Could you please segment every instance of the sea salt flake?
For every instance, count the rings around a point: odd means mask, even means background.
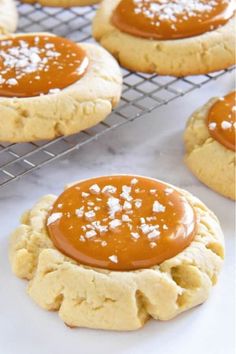
[[[135,239],[139,239],[140,237],[140,235],[136,232],[131,232],[131,236]]]
[[[111,221],[110,220],[109,225],[111,229],[115,229],[123,224],[122,223],[119,219],[115,219]]]
[[[166,195],[169,195],[173,193],[175,191],[171,188],[166,188],[164,192],[165,192]]]
[[[215,122],[211,122],[211,124],[210,122],[208,126],[209,130],[214,130],[216,128],[217,124]]]
[[[122,187],[122,193],[120,195],[121,198],[126,200],[127,201],[131,201],[133,199],[131,195],[130,196],[131,189],[132,188],[126,185],[125,185],[123,186]]]
[[[108,257],[109,259],[112,263],[116,263],[117,265],[118,261],[118,257],[115,255],[110,256]]]
[[[89,189],[92,194],[100,194],[101,190],[99,186],[97,185],[99,184],[95,184],[93,185],[89,188]]]
[[[16,79],[15,78],[11,78],[7,80],[6,83],[7,84],[11,86],[16,86],[18,83]]]
[[[157,245],[157,243],[155,242],[150,242],[150,246],[151,248],[155,248]]]
[[[89,230],[91,231],[87,231],[85,234],[86,238],[88,238],[88,239],[96,236],[97,234],[98,233],[94,230]]]
[[[84,213],[84,205],[83,207],[76,209],[75,212],[76,216],[80,218],[83,217]]]
[[[155,195],[157,191],[156,189],[152,189],[149,191],[151,195]]]
[[[85,192],[82,192],[81,195],[83,198],[87,198],[90,194]]]
[[[166,208],[166,207],[162,205],[162,204],[157,201],[156,200],[153,204],[153,209],[152,207],[153,212],[157,213],[161,212],[165,212]]]
[[[109,185],[105,186],[102,190],[102,193],[107,194],[112,194],[116,193],[117,189],[117,188],[111,185]]]
[[[122,221],[125,222],[130,222],[131,220],[128,215],[124,214],[123,216],[122,214]]]
[[[131,210],[132,208],[132,204],[130,202],[126,201],[125,201],[123,205],[123,209],[126,210]]]
[[[137,178],[133,178],[131,181],[131,185],[134,185],[138,183],[138,179]]]
[[[142,200],[140,199],[136,200],[135,201],[135,207],[138,209],[142,207]]]
[[[230,129],[232,127],[232,123],[227,121],[223,121],[221,124],[222,129],[225,130]]]
[[[48,217],[47,224],[48,225],[49,225],[55,222],[60,219],[63,215],[63,213],[59,212],[57,212],[52,214]]]
[[[142,224],[140,227],[141,231],[145,234],[147,234],[150,230],[150,228],[148,224]]]
[[[92,210],[90,211],[84,213],[86,214],[84,214],[87,220],[92,220],[96,215],[94,211]]]
[[[108,198],[107,204],[109,208],[109,213],[110,217],[114,218],[115,217],[115,213],[121,210],[120,200],[117,198],[112,197]]]
[[[148,234],[148,238],[151,239],[158,237],[160,234],[161,233],[157,230],[154,230]]]

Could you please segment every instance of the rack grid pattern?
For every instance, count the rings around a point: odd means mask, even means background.
[[[96,126],[69,137],[60,137],[52,141],[48,141],[18,144],[8,144],[0,143],[0,187],[24,175],[29,172],[46,164],[90,142],[99,136],[117,127],[141,117],[145,114],[165,104],[194,90],[199,88],[203,85],[224,75],[234,70],[234,67],[230,69],[207,75],[187,77],[183,78],[165,77],[154,75],[149,75],[123,70],[124,81],[122,98],[120,104],[106,120]],[[18,32],[33,32],[46,31],[70,38],[75,41],[81,42],[85,41],[92,42],[91,31],[91,21],[94,15],[96,7],[92,6],[87,7],[66,9],[41,7],[40,5],[34,5],[17,3],[20,18]]]

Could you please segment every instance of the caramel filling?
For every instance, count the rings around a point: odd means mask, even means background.
[[[67,39],[55,36],[41,35],[24,35],[10,36],[0,40],[0,96],[5,97],[31,97],[51,93],[51,94],[60,92],[60,90],[65,88],[79,80],[85,73],[89,62],[85,52],[79,45]]]
[[[112,15],[111,23],[121,31],[137,37],[160,40],[169,40],[178,39],[196,36],[216,29],[220,26],[225,25],[230,18],[234,15],[235,9],[235,1],[229,0],[158,0],[154,1],[148,0],[121,0]]]
[[[56,201],[48,216],[47,223],[48,232],[56,248],[81,264],[106,269],[124,271],[145,268],[157,265],[179,253],[189,245],[194,238],[196,222],[193,208],[181,193],[167,185],[157,180],[142,177],[122,176],[101,177],[83,181],[64,191]]]
[[[236,151],[236,110],[235,91],[222,98],[217,101],[212,107],[209,112],[207,119],[208,129],[211,136],[221,144],[227,148],[231,150]]]

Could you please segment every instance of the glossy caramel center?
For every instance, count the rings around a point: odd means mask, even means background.
[[[218,100],[212,107],[209,112],[207,119],[208,128],[211,136],[221,144],[227,148],[234,151],[236,150],[236,110],[235,91],[230,93],[224,97]]]
[[[62,193],[55,203],[47,219],[47,228],[55,247],[81,264],[101,268],[121,271],[145,268],[157,265],[179,253],[191,243],[195,234],[195,214],[192,207],[181,193],[162,182],[152,179],[142,177],[122,176],[112,176],[110,177],[101,177],[80,182]]]
[[[216,29],[220,26],[224,25],[234,15],[235,9],[235,1],[231,0],[158,0],[154,1],[148,0],[121,0],[113,13],[111,20],[112,24],[120,30],[129,34],[136,36],[150,39],[163,40],[178,39],[196,36]]]
[[[60,90],[65,88],[79,80],[85,73],[89,62],[85,52],[79,45],[67,39],[55,36],[43,35],[44,34],[36,35],[21,35],[5,37],[0,40],[0,97],[31,97],[51,93],[51,94],[60,92]]]

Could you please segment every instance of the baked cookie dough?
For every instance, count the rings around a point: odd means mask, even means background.
[[[218,102],[219,98],[212,98],[209,102],[194,113],[190,119],[187,125],[184,136],[184,141],[186,150],[185,161],[186,164],[193,174],[202,182],[212,189],[225,196],[232,199],[236,199],[235,183],[236,169],[236,155],[234,151],[217,140],[211,134],[216,127],[216,123],[214,122],[209,123],[207,120],[209,113],[217,102]],[[231,122],[227,121],[227,117],[222,113],[220,113],[222,122],[217,125],[221,127],[221,133],[232,130],[232,136],[235,136],[235,111],[233,111],[231,117]]]
[[[119,66],[112,56],[102,48],[93,44],[77,44],[66,39],[46,34],[33,34],[8,36],[1,39],[4,50],[0,54],[4,59],[3,64],[8,71],[0,76],[0,141],[21,142],[52,139],[59,136],[73,134],[90,127],[105,119],[111,113],[112,109],[119,102],[122,84],[122,78]],[[11,47],[14,47],[15,55],[12,55]],[[9,65],[14,61],[14,69]]]
[[[235,18],[230,18],[221,25],[216,21],[212,21],[212,27],[209,25],[208,20],[199,18],[204,21],[197,25],[198,17],[191,17],[191,11],[197,9],[196,13],[201,15],[199,8],[206,8],[206,12],[201,16],[208,16],[208,11],[211,11],[211,2],[202,0],[187,1],[177,0],[179,6],[176,6],[176,1],[168,1],[161,5],[153,1],[141,1],[127,0],[126,4],[124,0],[103,0],[98,10],[93,22],[93,35],[97,41],[117,58],[121,65],[133,71],[138,71],[148,73],[156,73],[162,75],[169,75],[179,77],[189,75],[204,74],[226,68],[232,66],[235,62],[235,31],[234,22]],[[135,7],[136,15],[134,15],[134,10],[129,13],[123,9],[129,4],[131,8]],[[181,16],[181,20],[178,24],[179,27],[177,32],[176,26],[176,22],[171,22],[172,15],[175,21]],[[116,15],[114,15],[116,9],[121,5],[122,1],[124,5]],[[197,22],[193,25],[199,30],[194,32],[190,20]],[[233,14],[233,7],[236,3],[231,2],[231,12],[228,13]],[[185,18],[187,19],[188,27],[188,33],[185,27]],[[144,18],[139,19],[143,11],[147,16]],[[197,34],[203,28],[205,28],[205,32]],[[177,35],[179,30],[179,38]]]
[[[19,277],[29,280],[28,287],[28,294],[39,306],[47,310],[58,311],[62,320],[71,327],[85,327],[112,330],[134,330],[142,327],[148,319],[168,320],[185,311],[204,302],[208,297],[212,286],[216,283],[224,257],[224,244],[223,235],[217,218],[202,202],[187,192],[160,181],[144,177],[120,175],[120,176],[101,177],[82,181],[67,188],[59,198],[53,195],[44,196],[34,206],[22,216],[20,225],[12,234],[10,244],[10,260],[13,272]]]
[[[15,2],[12,0],[0,0],[0,35],[5,33],[14,32],[15,32],[17,26],[18,18]]]
[[[68,8],[66,7],[85,6],[92,5],[96,4],[100,2],[100,0],[24,0],[25,3],[38,3],[42,5],[42,6],[55,7],[61,7]]]

